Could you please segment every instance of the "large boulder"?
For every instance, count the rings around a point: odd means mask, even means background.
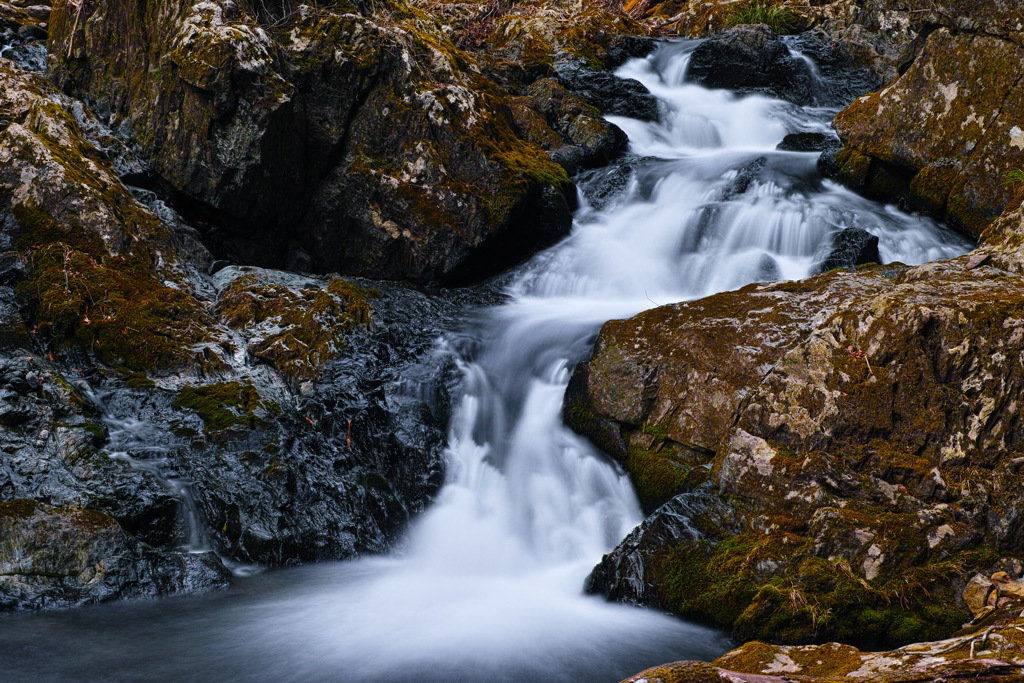
[[[986,569],[998,554],[1019,555],[1024,541],[1017,530],[1024,507],[1016,480],[1024,436],[1017,423],[1017,407],[1024,398],[1024,373],[1011,359],[1024,354],[1024,336],[1017,328],[1024,317],[1024,281],[1018,275],[964,258],[916,267],[874,266],[853,274],[840,271],[802,281],[753,286],[694,302],[664,306],[603,327],[592,357],[574,371],[566,399],[565,420],[620,460],[632,475],[642,504],[653,515],[602,562],[588,581],[589,590],[731,627],[742,637],[792,642],[838,638],[862,643],[899,642],[940,635],[968,616],[956,603],[959,577],[968,569]]]
[[[504,95],[482,76],[472,56],[454,47],[432,19],[403,2],[378,3],[379,16],[339,2],[328,10],[303,6],[275,22],[263,22],[233,2],[129,3],[85,0],[84,4],[57,2],[50,26],[51,74],[65,91],[88,100],[138,143],[160,181],[182,195],[180,206],[222,227],[213,237],[227,254],[243,261],[325,272],[334,270],[386,278],[443,279],[460,270],[490,273],[563,234],[569,227],[569,202],[574,196],[566,174],[538,148],[514,135]]]
[[[1017,112],[1024,106],[1024,89],[1015,75],[1024,57],[1024,47],[1015,40],[985,33],[956,32],[943,28],[931,33],[912,65],[900,78],[881,91],[861,97],[836,116],[834,125],[845,145],[838,155],[840,177],[849,184],[883,200],[906,199],[911,205],[952,221],[977,235],[1002,210],[1014,192],[1006,182],[1007,173],[1024,165],[1024,132]]]

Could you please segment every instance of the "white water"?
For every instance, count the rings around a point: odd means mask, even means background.
[[[137,648],[159,642],[162,659],[122,654],[119,666],[153,679],[223,671],[252,680],[474,680],[614,681],[639,669],[671,659],[714,657],[729,646],[719,634],[651,612],[614,605],[581,594],[586,573],[642,518],[627,479],[593,448],[561,425],[560,410],[569,367],[584,355],[601,323],[661,304],[698,297],[761,279],[805,277],[828,251],[830,235],[841,227],[860,226],[879,237],[882,259],[915,263],[962,254],[970,245],[929,221],[872,203],[815,177],[815,154],[774,152],[775,145],[790,131],[827,131],[832,112],[801,108],[760,97],[738,98],[683,83],[686,50],[668,45],[650,59],[628,63],[621,72],[642,81],[665,102],[666,115],[660,124],[614,119],[630,135],[635,170],[622,195],[600,211],[583,206],[571,237],[526,265],[510,287],[510,303],[484,313],[461,337],[458,351],[464,380],[449,433],[448,480],[433,507],[411,527],[404,549],[392,557],[302,569],[256,580],[245,600],[210,599],[194,611],[167,609],[165,627],[140,626],[144,608],[120,607]],[[268,588],[265,583],[287,575],[287,585]],[[173,657],[174,647],[188,655],[184,664]],[[736,183],[753,161],[749,182]]]

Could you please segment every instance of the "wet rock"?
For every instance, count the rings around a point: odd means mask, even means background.
[[[554,77],[565,87],[581,97],[604,114],[624,116],[647,121],[657,120],[659,113],[659,102],[642,84],[635,80],[618,78],[609,72],[590,69],[583,61],[571,59],[560,59],[554,65]]]
[[[437,298],[389,284],[378,289],[333,277],[310,277],[253,269],[223,268],[210,277],[212,258],[190,226],[151,192],[127,189],[118,174],[140,168],[139,162],[86,107],[57,92],[48,82],[0,59],[0,112],[12,122],[0,135],[0,245],[4,250],[0,305],[0,500],[25,499],[56,508],[82,510],[114,520],[110,538],[119,570],[140,577],[137,589],[117,578],[110,589],[81,597],[84,601],[202,589],[225,570],[215,554],[182,555],[183,546],[211,547],[239,561],[286,564],[383,550],[440,485],[450,363],[443,356],[419,363],[455,310],[477,294],[469,292]],[[9,590],[12,606],[74,604],[78,597],[33,598],[35,588],[18,585]],[[398,385],[399,372],[417,381]]]
[[[838,142],[835,138],[823,133],[792,133],[785,136],[783,139],[775,148],[779,151],[812,152],[821,152],[832,147],[834,142]]]
[[[226,586],[231,576],[215,555],[171,555],[155,552],[127,536],[114,519],[102,512],[74,507],[57,508],[32,500],[17,499],[0,503],[0,534],[5,539],[0,551],[0,609],[34,609],[72,606],[121,598],[162,595],[183,592],[200,592]]]
[[[881,258],[878,251],[878,237],[858,228],[846,228],[835,233],[832,237],[831,249],[823,261],[814,268],[814,272],[821,273],[837,268],[853,267],[880,262]]]
[[[800,104],[808,104],[813,100],[812,74],[804,62],[794,57],[783,40],[764,25],[743,25],[725,31],[700,44],[693,52],[686,74],[688,80],[712,88],[725,88],[741,93],[759,92]]]
[[[1024,48],[1009,38],[939,29],[929,35],[916,59],[903,75],[884,90],[862,97],[836,116],[834,125],[845,145],[837,158],[842,181],[873,196],[889,200],[902,199],[916,207],[948,219],[976,235],[1001,212],[1014,193],[1004,180],[1006,173],[1024,163],[1024,142],[1017,119],[1006,113],[1017,110],[1024,92],[1017,79],[1004,75],[1024,57]]]

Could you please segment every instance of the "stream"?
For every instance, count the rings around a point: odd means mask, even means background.
[[[611,117],[630,137],[630,154],[608,168],[586,173],[579,180],[582,198],[572,234],[508,276],[509,303],[476,312],[438,343],[437,354],[454,356],[463,375],[449,430],[447,481],[434,505],[411,526],[400,548],[389,556],[239,576],[234,589],[218,594],[0,617],[0,670],[3,680],[490,681],[616,681],[651,665],[679,659],[712,659],[734,646],[723,633],[650,611],[607,603],[581,594],[585,576],[643,517],[623,471],[561,424],[561,402],[572,366],[586,356],[602,323],[658,305],[701,297],[757,281],[806,278],[826,259],[836,232],[856,227],[877,237],[880,260],[914,264],[961,255],[972,245],[934,221],[866,200],[818,176],[817,153],[775,151],[789,132],[828,133],[834,109],[799,106],[757,95],[742,97],[684,82],[692,43],[671,43],[620,68],[619,74],[642,81],[662,102],[662,119],[654,123]]]

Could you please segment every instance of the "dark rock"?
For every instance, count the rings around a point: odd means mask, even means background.
[[[605,167],[594,169],[583,173],[576,177],[577,185],[591,207],[597,210],[603,210],[621,198],[641,165],[653,161],[649,159],[638,159],[634,157],[626,157],[616,161]]]
[[[497,86],[479,77],[473,57],[453,46],[437,24],[416,20],[411,12],[356,13],[309,8],[290,13],[274,31],[266,31],[251,13],[227,11],[227,2],[177,6],[173,11],[139,0],[130,7],[113,6],[105,0],[86,0],[81,12],[55,12],[51,25],[52,74],[64,90],[81,96],[125,124],[148,157],[154,172],[181,196],[180,210],[221,228],[217,249],[233,262],[294,267],[297,255],[308,254],[310,270],[425,281],[443,280],[459,268],[493,274],[565,234],[571,225],[569,208],[575,193],[564,171],[539,148],[514,136]],[[124,43],[126,35],[146,37]]]
[[[554,68],[554,78],[565,87],[585,100],[605,115],[618,115],[648,121],[656,121],[659,116],[659,101],[640,83],[632,79],[621,79],[606,71],[596,71],[590,68],[581,60],[563,58],[556,62]]]
[[[840,39],[821,31],[809,31],[799,35],[783,39],[787,46],[803,60],[811,60],[805,63],[811,75],[811,102],[817,106],[830,107],[844,107],[861,95],[881,88],[888,81],[870,62],[870,58],[865,56],[863,45]]]
[[[814,268],[814,273],[823,273],[838,268],[848,268],[873,263],[879,263],[881,259],[878,250],[879,238],[859,228],[845,228],[833,234],[830,251],[823,261]]]
[[[703,42],[693,51],[686,75],[690,81],[712,88],[725,88],[741,93],[757,92],[767,94],[799,104],[810,104],[813,99],[812,73],[806,63],[792,55],[784,41],[765,25],[742,25],[725,31]]]
[[[0,610],[64,607],[134,597],[201,592],[226,586],[231,575],[213,553],[193,554],[157,552],[135,541],[124,533],[115,520],[102,512],[74,507],[54,507],[34,500],[17,499],[0,503],[0,535],[5,539],[0,551]]]
[[[614,69],[623,64],[630,59],[646,57],[658,47],[658,41],[646,36],[623,35],[609,47],[601,58],[606,69]]]
[[[18,36],[25,41],[40,40],[46,41],[47,37],[47,32],[38,26],[32,25],[24,25],[17,29]]]
[[[831,147],[839,148],[839,142],[837,138],[823,133],[793,133],[785,136],[784,139],[775,147],[779,151],[810,152],[821,152]]]

